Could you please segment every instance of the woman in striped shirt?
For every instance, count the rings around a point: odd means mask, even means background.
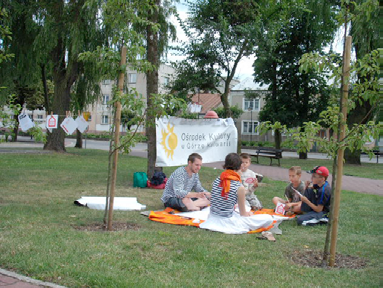
[[[226,156],[224,167],[225,171],[214,181],[211,194],[211,205],[209,217],[204,223],[200,224],[200,228],[231,234],[240,234],[272,225],[273,221],[272,217],[266,214],[256,215],[249,211],[246,211],[245,198],[246,191],[241,182],[240,172],[242,161],[239,155],[235,153],[231,153]],[[239,208],[239,213],[234,210],[237,203]]]

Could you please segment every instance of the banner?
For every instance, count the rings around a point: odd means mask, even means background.
[[[201,155],[203,159],[203,163],[208,163],[220,161],[224,161],[226,155],[233,152],[237,153],[237,131],[233,119],[185,119],[173,117],[156,119],[156,131],[157,141],[156,146],[157,152],[156,167],[179,166],[187,164],[188,156],[193,153],[197,153]]]

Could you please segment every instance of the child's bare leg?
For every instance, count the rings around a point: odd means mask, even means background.
[[[294,205],[292,211],[296,214],[300,214],[301,212],[301,203],[303,202],[299,202],[295,203],[297,205]]]
[[[272,199],[272,203],[273,201],[274,205],[277,205],[278,202],[285,203],[286,201],[281,198],[277,197],[275,197]]]

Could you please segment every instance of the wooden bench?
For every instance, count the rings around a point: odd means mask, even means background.
[[[381,153],[380,150],[372,150],[373,154],[376,155],[376,160],[377,162],[375,163],[379,163],[379,157],[383,155],[382,151]],[[363,152],[361,154],[367,155],[367,153]]]
[[[270,166],[272,165],[272,161],[273,159],[277,159],[278,161],[278,166],[280,166],[280,160],[282,157],[282,150],[280,149],[270,148],[258,147],[254,152],[252,151],[246,152],[250,155],[255,157],[256,159],[256,161],[259,165],[259,157],[265,157],[270,158]]]

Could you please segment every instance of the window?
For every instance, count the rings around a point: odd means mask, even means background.
[[[137,81],[137,74],[135,73],[129,73],[128,76],[128,82],[131,83],[136,83]]]
[[[164,85],[168,85],[170,80],[170,78],[168,77],[164,77]]]
[[[110,80],[103,80],[102,83],[104,85],[109,85],[110,84]]]
[[[104,105],[108,105],[108,103],[110,99],[109,98],[109,94],[104,94],[103,97],[102,104]]]
[[[101,124],[109,124],[109,116],[107,115],[102,115]]]
[[[258,129],[259,122],[257,121],[249,121],[245,120],[243,121],[242,122],[242,134],[257,135],[259,135],[258,131],[257,127]]]
[[[243,105],[244,109],[242,110],[246,111],[250,111],[248,110],[255,111],[259,111],[260,109],[260,102],[259,98],[255,98],[257,99],[244,99],[244,103]]]

